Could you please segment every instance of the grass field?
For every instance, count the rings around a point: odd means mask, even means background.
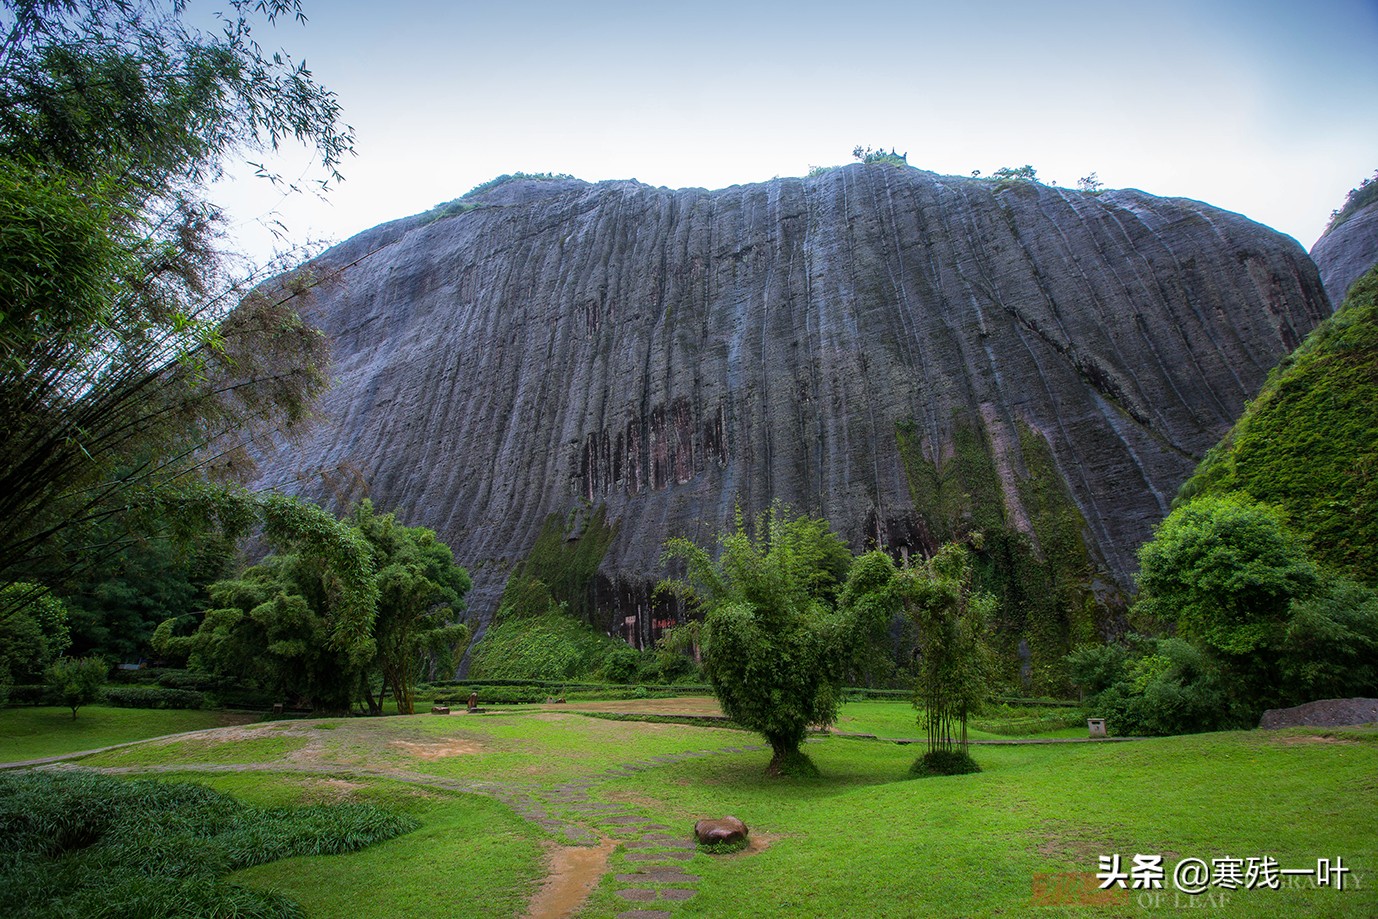
[[[546,860],[568,852],[575,830],[617,842],[579,917],[602,919],[633,909],[667,910],[674,917],[768,916],[869,917],[1028,915],[1176,915],[1190,907],[1214,916],[1378,916],[1378,732],[1371,729],[1227,733],[1111,743],[973,747],[982,774],[947,778],[905,779],[917,748],[882,741],[827,737],[806,746],[824,776],[815,780],[764,778],[769,751],[747,749],[760,739],[736,729],[603,720],[549,709],[484,715],[278,722],[129,747],[81,759],[82,766],[168,769],[166,776],[208,783],[255,804],[363,800],[395,808],[420,820],[421,829],[352,854],[288,859],[240,872],[233,881],[285,891],[316,917],[519,916],[546,873]],[[1350,871],[1343,890],[1316,888],[1303,875],[1283,878],[1282,889],[1217,889],[1192,898],[1173,888],[1172,869],[1181,859],[1273,858],[1281,868],[1300,870],[1339,856]],[[1160,891],[1123,891],[1100,905],[1039,905],[1057,897],[1046,891],[1098,871],[1100,857],[1119,854],[1127,867],[1136,855],[1162,855],[1167,877]],[[753,848],[726,857],[640,846],[628,821],[652,821],[668,844],[687,839],[695,818],[736,814],[752,828]],[[915,736],[912,709],[902,703],[865,702],[846,705],[838,728],[888,736]],[[635,880],[648,865],[674,873],[655,885]]]
[[[0,708],[0,762],[12,762],[82,751],[174,733],[253,722],[258,716],[209,711],[131,709],[93,705],[80,708],[74,720],[69,708],[49,706]]]

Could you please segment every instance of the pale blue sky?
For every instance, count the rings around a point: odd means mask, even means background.
[[[1068,186],[1094,170],[1106,185],[1207,201],[1288,233],[1309,249],[1346,192],[1378,167],[1378,0],[1157,0],[1151,3],[989,0],[970,4],[906,2],[865,5],[708,0],[687,5],[646,2],[465,2],[308,0],[308,26],[284,25],[260,38],[305,59],[319,80],[336,91],[357,136],[357,156],[344,164],[346,179],[325,202],[301,196],[278,207],[293,240],[339,240],[381,222],[425,210],[503,172],[566,172],[587,180],[634,178],[653,185],[720,187],[806,173],[810,165],[844,164],[855,144],[893,146],[921,168],[954,175],[1032,163],[1042,178]],[[243,249],[262,257],[272,242],[256,222],[279,203],[261,182],[240,178],[218,190]],[[289,154],[278,167],[290,177],[311,176],[305,154]]]

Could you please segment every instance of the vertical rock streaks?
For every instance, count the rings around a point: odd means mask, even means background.
[[[673,534],[702,540],[729,521],[736,502],[749,514],[777,499],[827,518],[859,548],[876,541],[909,547],[932,508],[915,507],[895,437],[904,424],[929,464],[950,459],[956,426],[979,426],[992,446],[1010,521],[1025,526],[1017,489],[1027,475],[1017,431],[1037,431],[1085,522],[1087,543],[1121,587],[1129,587],[1135,552],[1197,460],[1229,427],[1270,369],[1330,310],[1315,268],[1295,242],[1232,213],[1128,190],[1093,195],[1023,183],[999,183],[858,163],[816,176],[718,190],[653,188],[636,183],[512,180],[464,200],[469,208],[449,217],[417,216],[372,229],[320,256],[307,312],[332,340],[336,384],[321,403],[321,422],[303,439],[262,456],[259,482],[325,496],[324,472],[357,471],[378,504],[437,531],[476,574],[475,608],[485,614],[512,563],[527,553],[546,516],[586,503],[604,506],[619,529],[602,568],[610,579],[655,579],[661,544]]]

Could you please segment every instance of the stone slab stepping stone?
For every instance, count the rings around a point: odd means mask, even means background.
[[[642,837],[643,841],[665,845],[673,847],[684,847],[693,848],[694,842],[681,835],[670,835],[663,833],[651,833]]]
[[[657,899],[657,891],[653,889],[634,888],[636,889],[624,889],[616,891],[617,895],[627,900],[638,902],[652,901]]]
[[[648,902],[660,899],[679,901],[687,900],[696,895],[696,891],[688,889],[668,888],[664,889],[642,888],[631,888],[616,891],[617,895],[627,900],[635,902]]]
[[[665,867],[649,867],[630,874],[616,874],[616,880],[620,882],[631,883],[653,882],[660,883],[697,883],[702,878],[684,873],[679,866],[667,866]]]
[[[638,852],[625,855],[625,860],[633,862],[646,862],[670,859],[683,861],[690,860],[694,857],[694,853],[686,851],[668,851],[655,853]]]
[[[695,848],[695,843],[684,840],[680,837],[676,837],[660,834],[653,834],[637,840],[630,840],[625,845],[629,848],[664,848],[690,850]]]
[[[605,822],[613,824],[623,824],[644,823],[649,822],[649,818],[637,815],[629,814],[620,814],[605,818]]]
[[[671,919],[672,913],[665,910],[632,910],[622,912],[617,914],[616,919]]]

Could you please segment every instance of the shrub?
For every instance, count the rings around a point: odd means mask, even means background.
[[[600,668],[600,674],[604,680],[610,683],[627,684],[632,682],[636,677],[640,669],[641,657],[634,649],[627,647],[613,650],[607,653]]]
[[[597,632],[574,618],[561,612],[552,612],[542,616],[509,619],[492,623],[474,650],[469,674],[477,680],[549,681],[562,684],[567,681],[586,679],[602,671],[609,655],[637,654],[622,641]]]
[[[1378,696],[1378,591],[1345,579],[1327,578],[1318,596],[1292,603],[1291,617],[1280,645],[1281,681],[1285,701],[1293,704],[1327,698]]]
[[[981,772],[980,767],[963,748],[930,750],[918,758],[910,768],[910,775],[919,777],[959,775]]]
[[[156,686],[108,686],[103,690],[104,700],[107,704],[118,707],[148,709],[200,709],[208,707],[205,694],[199,691],[167,688]]]
[[[43,916],[171,916],[298,917],[301,909],[285,897],[226,884],[220,879],[230,872],[290,856],[349,852],[408,831],[417,824],[368,805],[339,805],[259,810],[200,785],[142,780],[126,782],[99,775],[79,773],[13,773],[0,775],[0,914],[19,918]]]
[[[43,684],[13,684],[8,686],[8,703],[13,704],[22,704],[41,705],[47,703],[49,699],[49,688]]]
[[[1067,657],[1073,680],[1087,693],[1085,708],[1087,716],[1105,718],[1109,733],[1124,736],[1161,736],[1245,726],[1250,719],[1246,711],[1228,700],[1218,668],[1202,650],[1179,638],[1150,639],[1132,636],[1127,645],[1079,648]]]

